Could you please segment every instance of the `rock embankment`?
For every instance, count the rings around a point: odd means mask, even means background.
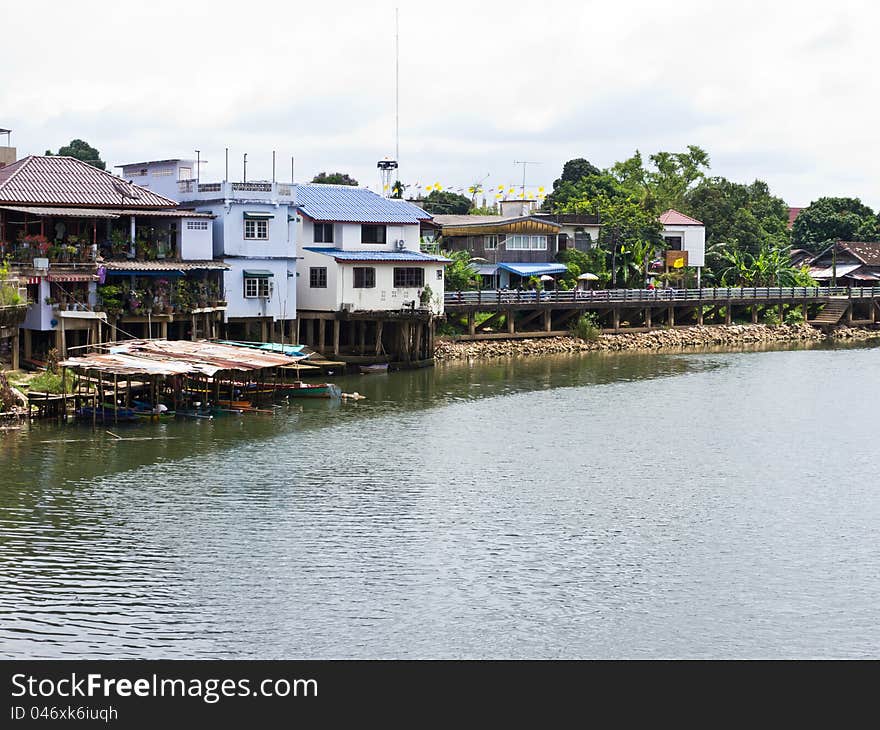
[[[880,328],[838,328],[827,334],[807,324],[774,326],[744,324],[734,325],[696,326],[677,329],[659,329],[646,332],[609,334],[603,334],[595,341],[586,342],[575,337],[561,337],[474,341],[458,341],[438,340],[435,350],[435,360],[442,361],[527,356],[562,353],[598,351],[652,350],[723,346],[754,345],[779,342],[820,341],[830,337],[835,339],[864,340],[880,336]]]

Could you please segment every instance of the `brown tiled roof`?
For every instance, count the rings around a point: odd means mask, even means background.
[[[113,175],[74,158],[65,156],[29,156],[0,169],[0,203],[116,207],[129,209],[164,208],[177,206],[175,202],[145,188],[129,183]],[[123,197],[114,185],[130,190],[136,198]]]
[[[849,252],[864,264],[870,266],[880,266],[880,242],[856,242],[838,241],[838,248]]]
[[[659,216],[659,221],[665,225],[692,225],[703,226],[702,222],[681,213],[671,208]]]

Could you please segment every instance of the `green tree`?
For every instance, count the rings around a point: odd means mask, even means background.
[[[828,243],[836,240],[859,241],[875,241],[880,240],[877,217],[872,209],[856,198],[824,197],[813,202],[799,214],[795,220],[792,231],[793,246],[817,253]]]
[[[788,207],[782,199],[772,195],[766,183],[758,179],[749,185],[733,182],[722,177],[712,177],[701,180],[699,184],[686,194],[683,211],[703,222],[706,227],[706,265],[705,274],[707,282],[719,279],[721,271],[729,267],[729,262],[723,254],[741,251],[757,255],[762,248],[788,248],[790,240],[787,227]]]
[[[60,147],[56,154],[60,156],[70,156],[87,163],[99,169],[106,170],[106,163],[100,157],[99,151],[83,140],[79,139],[73,139],[69,145]],[[46,155],[51,156],[54,155],[50,150],[46,150]]]
[[[424,208],[428,213],[441,215],[446,214],[454,214],[465,215],[469,213],[473,207],[473,203],[470,199],[463,195],[452,192],[433,190],[425,199],[424,204]]]
[[[476,271],[471,263],[470,256],[467,251],[457,251],[451,252],[445,251],[441,254],[453,261],[445,267],[445,287],[447,291],[460,291],[465,290],[473,286],[477,276]]]
[[[654,169],[647,172],[647,185],[654,203],[658,211],[684,207],[686,195],[705,175],[704,171],[710,168],[710,160],[707,152],[698,146],[689,145],[686,152],[677,153],[659,152],[649,157]]]
[[[358,186],[359,182],[348,174],[339,172],[327,173],[322,171],[315,176],[312,180],[312,183],[328,184],[354,186]]]
[[[407,186],[402,183],[402,182],[398,180],[393,184],[391,194],[391,198],[396,199],[402,199],[404,196],[405,190]]]

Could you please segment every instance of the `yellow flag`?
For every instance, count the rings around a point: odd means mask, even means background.
[[[685,258],[682,257],[675,259],[673,263],[673,268],[683,268],[684,266],[684,259]]]

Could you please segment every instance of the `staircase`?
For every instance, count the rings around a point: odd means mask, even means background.
[[[850,302],[849,298],[837,297],[829,300],[817,317],[809,322],[812,325],[824,328],[829,328],[838,324],[846,314],[850,306]]]

